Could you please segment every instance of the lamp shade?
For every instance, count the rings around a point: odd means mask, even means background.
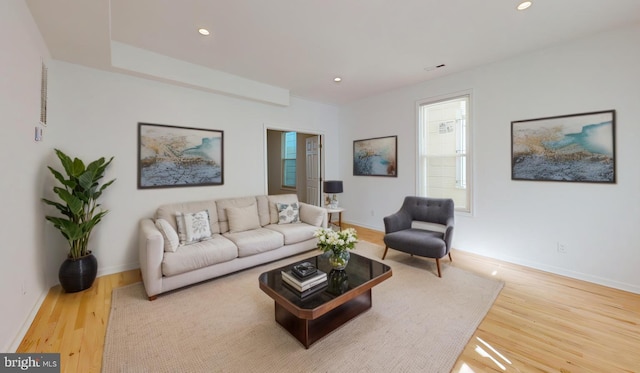
[[[331,181],[325,181],[323,185],[324,192],[329,194],[342,193],[343,191],[343,185],[342,181],[333,180]]]

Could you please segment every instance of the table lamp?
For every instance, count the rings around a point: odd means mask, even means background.
[[[334,180],[329,181],[325,181],[323,184],[324,193],[329,194],[334,194],[331,199],[327,194],[326,203],[330,208],[338,208],[338,202],[336,194],[343,192],[343,185],[342,181]]]

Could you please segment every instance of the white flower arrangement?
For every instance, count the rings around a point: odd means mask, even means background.
[[[314,232],[314,236],[318,238],[318,248],[325,252],[331,251],[333,254],[337,255],[345,251],[354,249],[357,242],[357,233],[354,228],[350,228],[340,231],[335,231],[331,229],[321,228]]]

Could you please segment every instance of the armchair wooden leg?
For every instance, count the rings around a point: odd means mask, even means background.
[[[385,250],[383,256],[382,255],[382,260],[384,260],[386,256],[388,250],[388,246],[386,244],[385,246]]]
[[[448,256],[451,262],[452,260],[451,254],[449,251]]]
[[[150,301],[153,301],[157,299],[157,295],[152,296],[148,297],[149,302]]]
[[[438,258],[436,258],[437,269],[438,273],[438,277],[442,277],[441,274],[440,262]]]

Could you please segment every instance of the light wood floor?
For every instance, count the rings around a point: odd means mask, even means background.
[[[447,267],[451,265],[506,281],[503,290],[456,363],[453,372],[459,373],[484,372],[561,372],[565,373],[602,372],[640,372],[640,295],[604,287],[454,250],[452,254],[453,262],[442,259],[443,278],[439,281],[447,281]],[[100,372],[105,331],[109,315],[112,289],[140,281],[139,271],[135,270],[98,278],[92,288],[84,292],[72,294],[62,293],[59,286],[51,289],[17,352],[61,352],[62,372]],[[382,245],[382,232],[356,227],[361,240]],[[435,265],[427,265],[429,260],[425,258],[425,276],[435,276]]]

